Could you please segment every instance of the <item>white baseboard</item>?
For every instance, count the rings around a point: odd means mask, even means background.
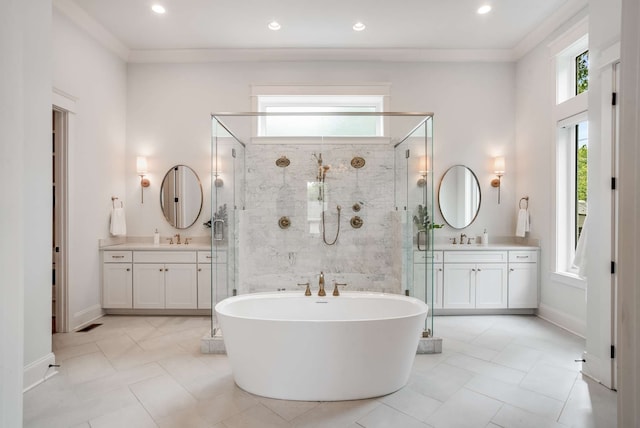
[[[43,382],[47,379],[57,374],[57,370],[53,367],[49,367],[50,365],[55,364],[55,354],[50,353],[32,363],[31,363],[24,367],[23,392],[27,391]]]
[[[74,313],[71,321],[70,326],[71,331],[74,331],[85,326],[90,323],[103,316],[104,312],[100,304],[95,305],[81,311]]]
[[[580,337],[585,338],[586,328],[586,321],[572,316],[541,303],[538,309],[537,316]]]

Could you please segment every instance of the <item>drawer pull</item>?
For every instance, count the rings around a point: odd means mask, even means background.
[[[207,259],[211,259],[214,258],[210,255],[207,255],[206,257]]]
[[[112,255],[111,257],[115,259],[119,259],[124,258],[124,255]]]
[[[523,255],[519,255],[515,257],[519,259],[529,258],[529,256]]]

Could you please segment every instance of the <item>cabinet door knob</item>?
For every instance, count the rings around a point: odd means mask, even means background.
[[[515,270],[512,268],[510,268],[510,272],[513,272]]]
[[[165,268],[164,271],[166,272],[170,269],[167,268]]]
[[[474,272],[477,270],[474,268],[471,269],[473,273]]]
[[[158,270],[161,272],[164,270],[161,268]]]
[[[126,270],[127,272],[131,270],[130,268],[126,268]]]
[[[477,269],[478,272],[482,271],[480,270],[482,269]]]
[[[202,268],[198,268],[198,271],[201,272],[202,270]]]

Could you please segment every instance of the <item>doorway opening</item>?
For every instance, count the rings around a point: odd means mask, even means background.
[[[54,106],[52,110],[52,222],[52,319],[51,328],[53,333],[68,332],[68,304],[67,281],[68,264],[67,255],[67,220],[68,216],[67,209],[67,153],[69,130],[69,112]]]

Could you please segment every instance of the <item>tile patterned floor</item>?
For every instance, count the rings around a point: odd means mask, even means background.
[[[580,374],[580,365],[573,361],[581,357],[584,341],[536,317],[516,316],[436,317],[435,333],[443,339],[443,354],[417,355],[408,385],[396,393],[375,399],[343,402],[299,402],[275,400],[251,395],[235,386],[226,356],[201,354],[199,340],[208,330],[208,319],[203,317],[152,317],[108,316],[99,320],[103,325],[89,332],[53,335],[53,349],[61,366],[59,374],[26,393],[24,399],[24,422],[26,427],[100,427],[260,428],[279,427],[375,428],[461,427],[465,428],[558,427],[601,428],[616,427],[616,394]]]

